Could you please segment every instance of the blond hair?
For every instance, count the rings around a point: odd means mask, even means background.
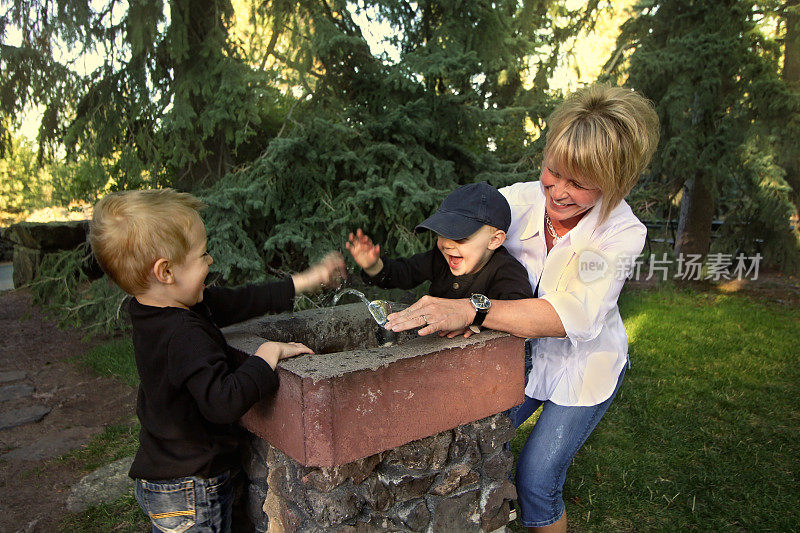
[[[604,221],[615,207],[627,196],[648,164],[656,148],[659,138],[659,121],[652,102],[633,90],[602,84],[596,84],[577,91],[570,96],[552,112],[547,121],[546,143],[544,152],[545,164],[555,164],[574,177],[583,179],[602,192],[600,222]]]
[[[125,191],[109,194],[96,203],[90,227],[90,241],[93,252],[100,266],[113,281],[128,294],[137,295],[146,291],[150,284],[150,272],[157,259],[164,258],[176,264],[182,264],[191,248],[190,231],[194,224],[201,223],[199,212],[206,205],[190,194],[169,189]]]

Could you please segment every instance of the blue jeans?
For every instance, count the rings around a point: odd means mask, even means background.
[[[514,414],[513,422],[517,428],[542,405],[542,410],[518,458],[515,483],[517,489],[522,525],[526,527],[539,527],[553,524],[561,518],[565,510],[562,494],[567,470],[576,454],[603,416],[616,395],[626,371],[625,366],[619,375],[616,387],[610,397],[602,403],[594,406],[561,406],[549,401],[536,400],[527,396]]]
[[[140,506],[150,518],[153,525],[152,533],[201,533],[219,533],[231,531],[231,514],[234,492],[230,474],[226,472],[218,476],[208,479],[193,476],[168,480],[152,481],[137,479],[135,486],[135,496]]]

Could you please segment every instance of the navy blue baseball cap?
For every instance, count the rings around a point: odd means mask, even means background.
[[[483,225],[489,225],[507,232],[511,222],[511,209],[505,197],[495,188],[484,181],[465,185],[456,189],[446,197],[437,211],[430,217],[417,226],[416,230],[429,229],[446,238],[457,240],[466,238],[478,231]]]

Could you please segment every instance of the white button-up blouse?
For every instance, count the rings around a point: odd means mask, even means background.
[[[533,365],[525,390],[526,396],[566,406],[588,406],[600,404],[611,396],[620,373],[627,362],[628,342],[617,304],[618,297],[634,259],[641,253],[645,242],[646,228],[633,213],[628,204],[622,201],[603,223],[599,224],[600,204],[593,208],[547,253],[545,239],[544,214],[546,197],[541,182],[525,182],[500,189],[512,208],[512,222],[504,245],[527,268],[532,288],[538,286],[538,296],[548,301],[555,309],[566,332],[566,338],[542,338],[534,340],[532,353]]]

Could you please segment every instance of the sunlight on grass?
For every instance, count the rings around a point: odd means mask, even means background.
[[[59,461],[73,463],[84,471],[90,471],[122,458],[134,455],[138,447],[138,437],[140,425],[134,417],[129,424],[117,424],[108,426],[98,435],[94,436],[88,444],[58,457]]]
[[[759,302],[741,296],[673,290],[651,292],[637,291],[626,293],[619,303],[629,335],[631,366],[616,401],[574,461],[563,493],[571,523],[581,531],[767,530],[784,531],[795,529],[800,521],[795,494],[798,481],[800,415],[796,408],[800,387],[800,358],[796,349],[800,342],[800,319],[796,309]],[[519,429],[513,447],[517,454],[532,426],[531,420]]]
[[[78,362],[97,375],[115,377],[131,386],[136,386],[139,382],[135,361],[134,352],[131,339],[127,337],[122,339],[115,339],[95,347],[76,359]]]
[[[150,521],[140,508],[132,495],[126,495],[108,504],[102,504],[91,508],[82,513],[74,513],[67,516],[61,523],[59,529],[63,533],[105,533],[109,532],[130,533],[138,533],[151,530]]]

